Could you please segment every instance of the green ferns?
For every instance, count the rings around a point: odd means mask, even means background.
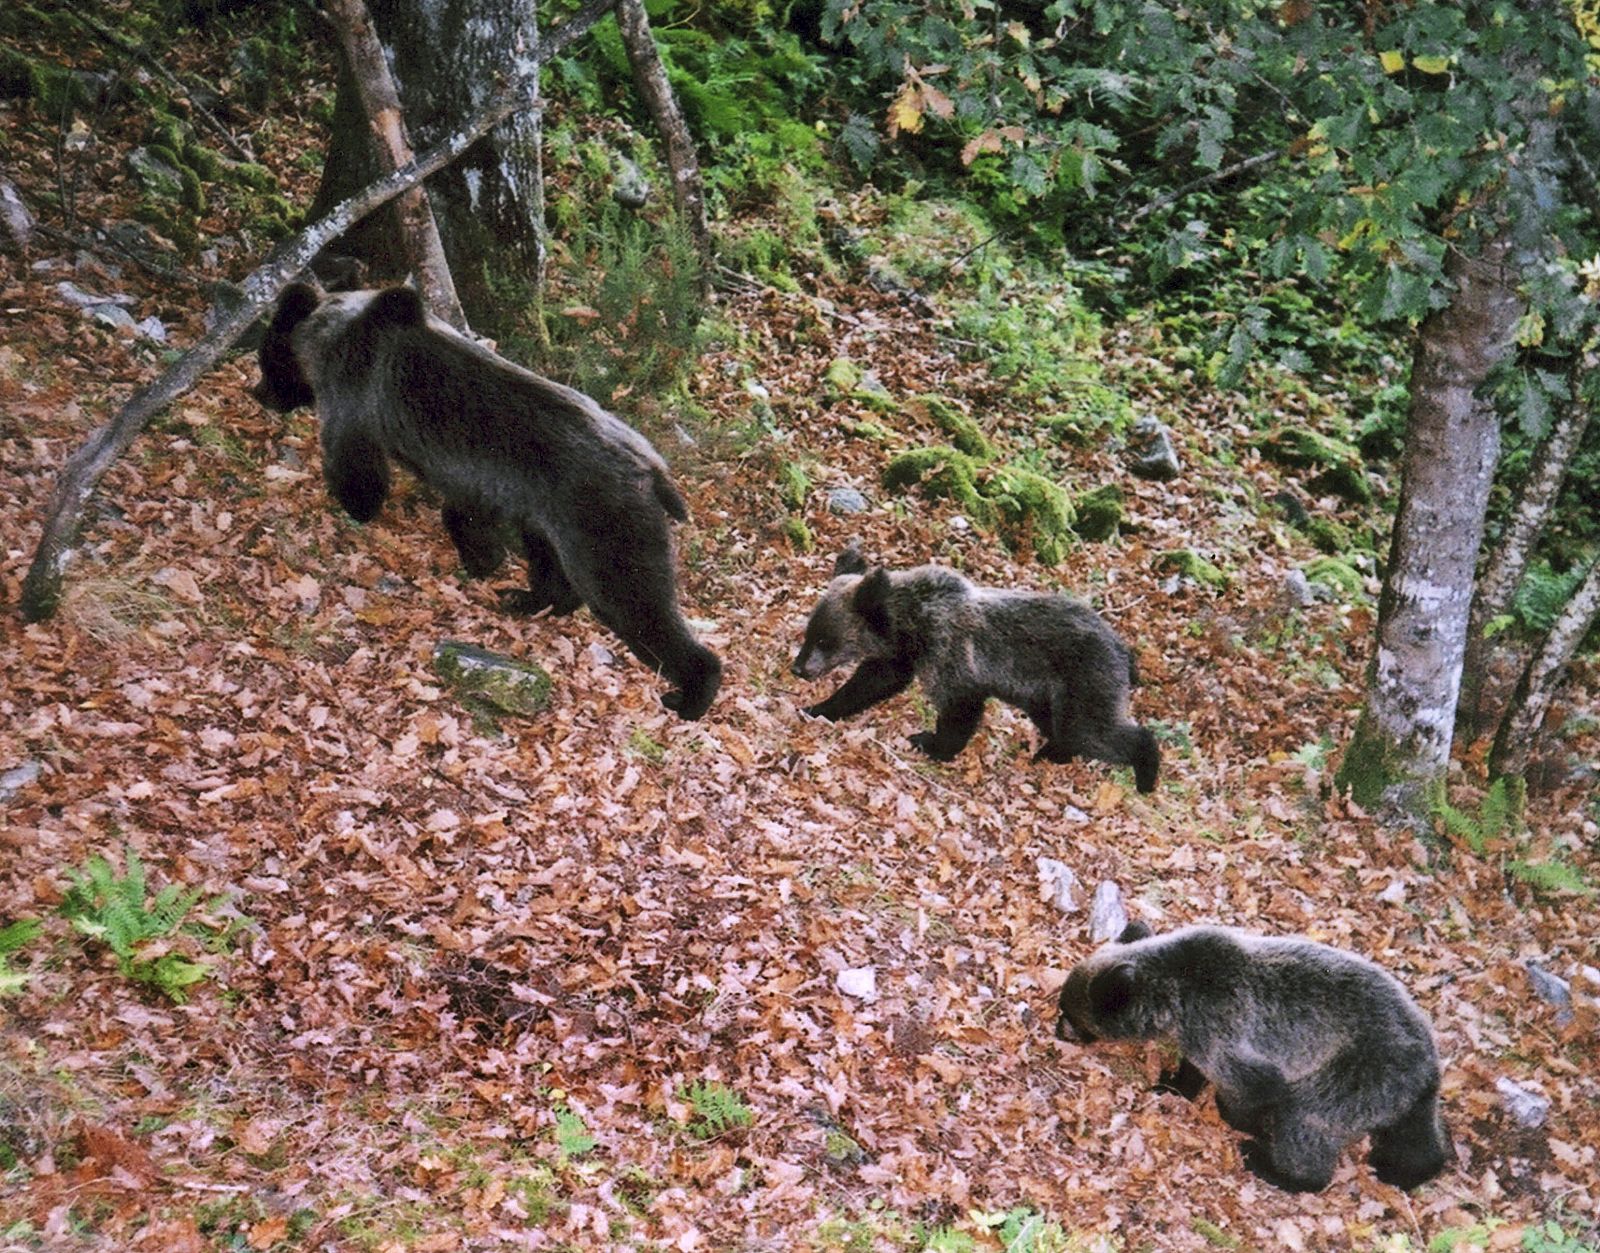
[[[24,918],[0,928],[0,997],[19,993],[30,976],[25,972],[11,969],[8,958],[37,935],[42,925],[39,919]]]
[[[688,1131],[698,1139],[710,1140],[729,1132],[749,1127],[754,1123],[755,1114],[736,1092],[717,1082],[700,1080],[682,1090],[680,1095],[692,1107],[694,1118],[688,1123]]]
[[[202,895],[201,890],[169,885],[148,897],[145,870],[135,851],[125,851],[125,873],[119,876],[110,862],[100,855],[91,856],[81,869],[66,871],[72,887],[59,909],[76,931],[111,948],[123,976],[152,987],[180,1005],[188,998],[186,989],[212,975],[210,962],[191,959],[172,949],[172,942],[181,935],[198,938],[214,949],[230,939],[234,927],[207,921],[185,923],[185,919]]]

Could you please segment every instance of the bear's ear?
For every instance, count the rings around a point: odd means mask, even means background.
[[[278,300],[273,320],[275,329],[286,334],[317,309],[323,296],[315,286],[302,282],[296,282],[283,289]]]
[[[859,539],[852,539],[848,545],[836,558],[833,571],[835,577],[851,574],[865,574],[869,567],[861,551]]]
[[[881,636],[887,637],[891,632],[887,600],[890,589],[889,572],[883,567],[879,567],[863,577],[855,590],[852,600],[852,608],[868,627]]]
[[[397,286],[386,289],[373,298],[361,315],[361,321],[371,328],[420,326],[426,322],[426,312],[420,296],[414,289],[404,286]]]
[[[1152,936],[1154,933],[1148,925],[1142,922],[1129,922],[1117,939],[1118,944],[1129,944]]]
[[[1108,1021],[1115,1018],[1132,1001],[1136,988],[1137,978],[1134,965],[1130,962],[1118,962],[1095,975],[1089,984],[1088,997],[1090,1006],[1099,1021]]]

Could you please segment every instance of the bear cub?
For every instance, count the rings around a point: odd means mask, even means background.
[[[948,761],[963,749],[980,725],[986,700],[993,696],[1024,711],[1045,738],[1034,758],[1063,763],[1077,756],[1133,767],[1138,790],[1148,794],[1155,786],[1161,757],[1153,733],[1127,719],[1127,699],[1134,672],[1129,650],[1091,607],[1068,596],[978,587],[955,571],[930,564],[902,572],[870,568],[854,543],[837,558],[833,578],[811,615],[792,672],[811,680],[843,665],[856,664],[855,672],[833,695],[805,712],[832,721],[850,717],[900,692],[917,678],[937,712],[936,730],[912,735],[910,743],[937,761]]]
[[[1073,968],[1060,992],[1057,1038],[1082,1043],[1103,1039],[1161,1039],[1177,1043],[1183,1059],[1163,1084],[1193,1100],[1208,1080],[1216,1086],[1218,1112],[1229,1125],[1251,1137],[1243,1145],[1245,1164],[1258,1177],[1292,1192],[1326,1188],[1344,1146],[1366,1133],[1372,1138],[1368,1160],[1383,1182],[1410,1189],[1438,1175],[1450,1158],[1450,1143],[1438,1113],[1440,1069],[1429,1022],[1394,977],[1362,957],[1304,939],[1259,936],[1225,927],[1190,926],[1156,937],[1143,924],[1131,924],[1121,936]]]
[[[391,460],[413,473],[444,497],[444,523],[469,574],[484,578],[501,564],[507,534],[520,542],[528,564],[528,589],[515,603],[527,612],[569,613],[584,604],[645,663],[675,686],[662,703],[690,721],[704,715],[720,685],[721,661],[693,636],[678,607],[670,522],[688,517],[661,457],[644,437],[584,395],[511,363],[426,314],[418,294],[406,287],[327,294],[298,282],[283,291],[259,353],[258,401],[279,412],[314,402],[318,413],[325,479],[331,494],[357,522],[373,519],[389,493]]]

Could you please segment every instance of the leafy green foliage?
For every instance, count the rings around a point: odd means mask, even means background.
[[[566,1159],[579,1158],[593,1151],[598,1145],[598,1140],[591,1136],[583,1118],[564,1104],[554,1109],[555,1121],[554,1135],[559,1152]]]
[[[1496,780],[1484,794],[1476,816],[1454,807],[1446,799],[1440,799],[1435,808],[1435,815],[1446,832],[1462,842],[1474,853],[1482,855],[1493,842],[1508,834],[1516,818],[1516,797],[1506,778]]]
[[[1560,860],[1554,858],[1540,861],[1512,860],[1506,867],[1512,877],[1526,884],[1538,895],[1556,895],[1567,894],[1590,898],[1597,895],[1597,889],[1588,883],[1580,871]]]
[[[210,962],[192,959],[174,949],[181,934],[215,949],[225,944],[238,926],[207,920],[186,923],[186,918],[202,896],[201,889],[184,890],[178,884],[167,885],[151,896],[147,892],[145,867],[131,847],[125,851],[122,875],[106,858],[95,854],[81,868],[65,872],[72,886],[59,909],[78,933],[109,946],[124,977],[151,986],[179,1004],[186,1002],[188,987],[213,975]]]
[[[20,991],[29,977],[26,972],[14,970],[10,967],[8,959],[36,936],[42,928],[42,921],[25,917],[0,928],[0,996],[13,995]]]
[[[690,1134],[700,1139],[713,1139],[725,1133],[754,1125],[755,1113],[736,1092],[715,1081],[699,1080],[680,1091],[680,1097],[689,1103],[693,1111],[693,1117],[688,1126]]]

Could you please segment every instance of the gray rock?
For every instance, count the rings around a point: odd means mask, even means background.
[[[1037,863],[1042,898],[1048,901],[1061,911],[1067,913],[1075,913],[1082,908],[1079,892],[1081,885],[1076,875],[1065,863],[1052,858],[1039,857]]]
[[[167,343],[167,335],[165,325],[153,315],[137,323],[134,331],[143,338],[162,344]]]
[[[9,802],[19,791],[35,782],[41,776],[42,764],[37,761],[29,761],[0,774],[0,805]]]
[[[0,177],[0,244],[7,244],[17,252],[26,251],[35,226],[35,219],[23,201],[16,187],[7,179]]]
[[[1501,1094],[1507,1111],[1516,1123],[1530,1129],[1537,1129],[1545,1123],[1551,1107],[1550,1099],[1519,1084],[1508,1077],[1503,1076],[1496,1080],[1496,1088]]]
[[[1120,890],[1114,882],[1107,880],[1100,883],[1095,890],[1090,913],[1090,931],[1092,939],[1102,942],[1116,939],[1129,923]]]
[[[612,196],[617,203],[630,210],[642,209],[648,202],[652,191],[650,184],[636,164],[628,158],[619,155],[616,161],[617,171],[613,183]]]
[[[183,179],[178,169],[150,153],[146,147],[138,147],[129,153],[127,159],[130,168],[148,193],[172,200],[181,200],[183,196]]]
[[[446,640],[436,645],[433,651],[433,668],[454,690],[467,707],[478,713],[530,716],[543,710],[548,702],[552,681],[548,673],[540,666],[510,658],[470,644]]]
[[[109,306],[131,309],[137,304],[137,298],[125,293],[100,294],[87,291],[69,281],[57,282],[55,289],[58,295],[69,304],[81,309],[90,310],[100,307]]]
[[[852,515],[867,511],[869,502],[862,492],[853,487],[846,486],[829,489],[827,496],[828,507],[831,512],[838,515]]]
[[[1571,989],[1568,981],[1546,970],[1531,958],[1525,960],[1523,964],[1529,975],[1534,992],[1542,1000],[1559,1008],[1556,1019],[1558,1025],[1565,1026],[1573,1020],[1574,1013],[1571,1007]]]
[[[1171,481],[1179,476],[1181,465],[1169,431],[1161,422],[1152,416],[1147,415],[1137,419],[1130,431],[1129,446],[1133,456],[1130,467],[1135,476],[1154,481]]]
[[[84,314],[96,322],[114,329],[136,329],[137,324],[130,312],[118,305],[104,304],[84,310]]]
[[[1305,608],[1315,601],[1315,593],[1306,575],[1300,569],[1293,569],[1284,576],[1281,587],[1281,596],[1286,605],[1293,608]]]

